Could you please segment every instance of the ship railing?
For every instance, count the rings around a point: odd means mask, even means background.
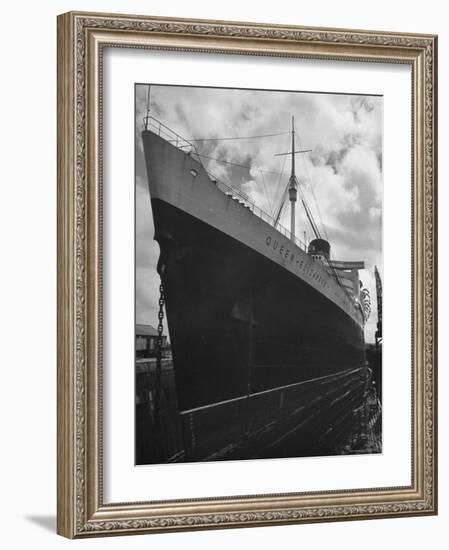
[[[149,116],[144,118],[145,124],[145,129],[150,131],[161,137],[172,144],[186,152],[196,152],[195,145],[175,132],[170,128],[152,116]]]
[[[275,218],[260,207],[244,193],[232,186],[227,184],[218,178],[204,166],[200,154],[197,150],[195,145],[175,132],[157,119],[151,116],[144,117],[145,128],[151,131],[176,147],[187,153],[194,155],[207,173],[212,182],[223,192],[242,203],[242,207],[246,207],[259,217],[297,245],[302,250],[307,251],[307,245],[297,237],[292,237],[290,231],[279,223],[275,224]]]

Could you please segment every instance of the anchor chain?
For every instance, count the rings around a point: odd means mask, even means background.
[[[158,322],[159,320],[157,331],[158,331],[157,348],[158,357],[162,355],[163,337],[163,330],[164,310],[165,300],[163,284],[161,282],[159,289],[160,295],[159,299],[159,303]]]
[[[163,283],[161,282],[159,289],[159,301],[158,324],[157,331],[158,333],[156,345],[156,369],[155,392],[155,407],[154,411],[156,424],[159,424],[160,407],[161,387],[162,356],[163,340],[163,331],[164,309],[165,300]]]

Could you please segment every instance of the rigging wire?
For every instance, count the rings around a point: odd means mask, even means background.
[[[288,191],[288,187],[289,183],[287,181],[287,185],[282,193],[277,213],[275,217],[275,221],[274,225],[275,227],[280,223]],[[274,199],[274,201],[277,195],[278,195],[282,178],[284,176],[285,164],[287,159],[287,155],[283,156],[283,160],[281,172],[279,175],[279,179],[276,188]],[[288,144],[290,140],[290,133],[289,131],[286,145],[284,150],[288,148]]]
[[[266,173],[266,174],[283,175],[278,172],[260,169],[260,168],[241,164],[228,161],[220,159],[206,155],[198,153],[194,153],[200,157],[206,158],[218,162],[250,170],[254,169],[255,170]]]
[[[259,170],[262,177],[263,184],[264,190],[268,205],[270,209],[271,216],[274,218],[274,216],[273,205],[267,190],[267,187],[263,171],[261,170]]]
[[[274,137],[288,134],[290,132],[283,132],[281,133],[277,133],[261,135],[247,136],[224,137],[222,138],[219,137],[215,138],[203,138],[187,139],[187,141],[194,142],[217,141],[241,140],[250,139],[254,139]]]
[[[281,179],[284,175],[285,164],[287,159],[287,155],[286,154],[283,158],[283,162],[281,172],[279,175],[279,178],[275,193],[275,198],[278,193],[280,187]],[[290,140],[290,133],[288,133],[289,135],[287,143],[285,149],[288,147],[288,143]]]
[[[286,200],[288,192],[290,181],[288,181],[284,191],[282,197],[275,220],[274,227],[275,227],[280,223],[285,205],[287,201]]]
[[[237,190],[234,185],[232,181],[230,179],[227,173],[228,172],[223,172],[223,174],[225,178],[227,181],[228,186],[232,189],[235,189],[240,195],[241,191]]]
[[[300,159],[304,161],[303,162],[307,176],[307,178],[310,183],[309,187],[311,191],[318,214],[321,225],[325,236],[327,241],[329,240],[326,227],[323,221],[319,204],[314,191],[314,184],[313,179],[310,173],[309,168],[305,159]],[[300,148],[302,148],[301,141],[298,134],[298,141]]]
[[[298,184],[298,187],[301,199],[303,205],[308,219],[316,238],[320,239],[321,237],[319,230],[313,217],[305,197],[304,194],[303,189]]]

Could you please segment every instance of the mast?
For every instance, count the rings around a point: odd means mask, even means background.
[[[274,223],[275,228],[280,219],[286,198],[287,190],[291,204],[291,221],[290,228],[291,240],[295,242],[295,210],[297,198],[298,182],[295,171],[295,154],[311,152],[311,150],[301,150],[295,151],[295,133],[294,116],[292,116],[292,129],[291,133],[292,139],[292,147],[291,152],[274,154],[277,156],[291,155],[292,159],[291,170],[291,174],[288,183],[287,188],[284,193]],[[318,234],[318,231],[303,197],[301,196],[302,201],[308,218],[315,233]]]
[[[295,241],[295,209],[297,198],[297,182],[295,172],[295,137],[294,116],[292,116],[292,158],[291,175],[289,181],[289,198],[291,205],[291,240]]]
[[[149,121],[150,117],[150,101],[151,85],[148,85],[147,102],[147,106],[146,115],[144,118],[144,124],[145,130],[148,130]]]

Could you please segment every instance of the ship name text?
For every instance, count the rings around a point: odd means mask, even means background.
[[[268,235],[265,241],[266,246],[272,248],[275,252],[276,250],[283,259],[290,260],[294,266],[295,265],[297,270],[303,272],[307,276],[313,279],[324,289],[327,285],[326,280],[310,264],[310,263],[296,256],[288,247],[281,245],[279,241]]]

